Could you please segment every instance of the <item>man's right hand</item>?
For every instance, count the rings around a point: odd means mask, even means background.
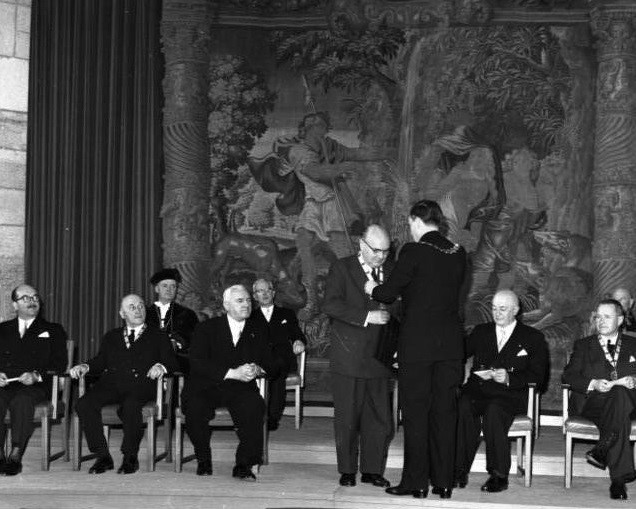
[[[81,376],[85,375],[89,370],[89,366],[86,364],[80,364],[73,367],[69,370],[69,373],[72,378],[78,378]]]
[[[382,325],[386,324],[389,320],[390,316],[389,312],[385,310],[374,310],[368,312],[367,323],[372,324],[378,325]]]
[[[0,373],[0,387],[4,387],[7,385],[8,385],[6,373]]]
[[[256,376],[256,371],[254,365],[248,364],[244,364],[236,368],[232,368],[228,371],[227,378],[238,380],[244,382],[249,382],[253,380]]]
[[[595,379],[592,385],[592,389],[602,393],[608,392],[612,388],[613,384],[613,383],[607,380],[603,379]]]

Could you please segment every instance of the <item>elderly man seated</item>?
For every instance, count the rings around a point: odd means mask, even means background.
[[[611,299],[600,300],[596,309],[595,322],[598,333],[575,341],[573,354],[563,372],[563,381],[571,386],[573,413],[577,413],[593,421],[599,429],[600,437],[595,447],[586,453],[587,461],[592,465],[602,469],[609,467],[611,481],[610,490],[610,499],[627,499],[625,484],[636,479],[636,474],[629,441],[632,418],[636,417],[636,339],[621,332],[620,328],[624,320],[623,308],[618,301]]]
[[[123,440],[121,446],[123,461],[117,473],[128,474],[136,472],[139,468],[138,457],[139,445],[143,436],[142,407],[155,396],[156,384],[154,380],[166,373],[177,369],[177,361],[167,334],[145,323],[146,313],[144,302],[139,296],[130,294],[121,300],[120,315],[126,324],[108,332],[103,336],[97,356],[70,369],[71,377],[77,378],[87,373],[100,376],[98,380],[77,403],[77,411],[90,451],[98,456],[88,472],[92,474],[100,474],[115,467],[103,432],[101,408],[110,404],[119,404],[118,412],[123,424]]]
[[[227,407],[234,423],[239,440],[232,476],[242,480],[256,480],[251,467],[261,462],[263,449],[263,437],[262,432],[265,404],[258,391],[255,379],[264,374],[275,376],[277,363],[273,359],[268,339],[267,325],[264,320],[251,317],[251,297],[243,285],[233,285],[223,292],[223,305],[227,314],[200,323],[195,329],[190,350],[191,371],[183,391],[183,402],[188,434],[194,447],[195,455],[198,462],[196,475],[212,475],[212,466],[210,440],[211,432],[208,423],[214,416],[215,409],[220,406]]]

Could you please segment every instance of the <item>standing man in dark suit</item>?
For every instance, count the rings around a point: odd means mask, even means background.
[[[21,473],[23,454],[34,427],[33,419],[35,405],[50,396],[50,382],[46,372],[51,370],[61,372],[65,370],[67,362],[66,340],[67,336],[61,325],[48,322],[39,315],[41,300],[35,289],[28,285],[20,285],[12,291],[11,298],[18,317],[0,324],[0,473],[11,476]],[[6,425],[4,421],[8,409],[11,416],[11,450],[8,459],[5,455]]]
[[[445,238],[439,231],[445,220],[438,203],[422,199],[411,208],[408,220],[413,241],[404,245],[391,275],[382,285],[368,280],[364,289],[376,300],[387,303],[393,302],[398,296],[402,296],[403,312],[398,343],[398,375],[404,431],[404,465],[400,484],[386,489],[387,493],[394,495],[412,495],[417,498],[427,497],[430,478],[435,493],[449,499],[452,493],[455,450],[455,427],[457,418],[456,391],[462,380],[463,332],[459,311],[461,289],[464,281],[466,258],[464,249]]]
[[[593,421],[600,430],[600,438],[594,448],[586,453],[587,462],[603,470],[608,466],[611,480],[610,499],[627,499],[625,483],[633,481],[636,477],[629,439],[631,427],[631,419],[636,417],[636,339],[621,332],[620,328],[624,319],[621,304],[613,299],[600,300],[596,309],[595,322],[598,335],[588,336],[575,342],[572,355],[564,370],[563,381],[571,386],[572,394],[573,411]]]
[[[364,293],[365,282],[375,279],[382,280],[389,274],[383,265],[389,253],[390,240],[386,231],[378,225],[369,225],[359,242],[359,254],[334,261],[327,278],[325,296],[322,309],[332,320],[332,335],[330,347],[330,362],[334,407],[334,426],[338,468],[341,486],[355,486],[359,460],[362,482],[385,488],[391,484],[383,477],[389,447],[393,434],[390,399],[391,371],[374,357],[382,328],[390,319],[390,313]]]
[[[275,291],[272,282],[266,279],[257,279],[253,285],[253,296],[259,308],[252,310],[252,317],[257,320],[264,319],[269,329],[269,338],[274,356],[279,363],[279,372],[275,378],[270,378],[268,412],[268,430],[273,431],[278,429],[280,419],[284,411],[286,399],[286,375],[298,369],[296,356],[305,350],[306,338],[300,329],[295,311],[274,305]]]
[[[215,409],[220,406],[227,406],[234,423],[239,439],[236,455],[236,463],[233,469],[233,477],[249,481],[256,479],[251,467],[262,462],[263,448],[263,436],[262,432],[265,404],[259,393],[255,379],[266,374],[275,378],[277,366],[272,356],[268,338],[268,331],[265,322],[250,317],[251,309],[251,297],[243,285],[233,285],[223,292],[223,304],[227,314],[207,320],[199,324],[195,330],[190,352],[191,372],[183,391],[183,402],[187,425],[187,432],[192,442],[198,463],[196,475],[212,475],[212,465],[210,441],[211,433],[208,423],[214,416]]]
[[[70,371],[72,378],[78,378],[88,373],[99,375],[99,379],[77,402],[76,410],[85,434],[89,450],[98,456],[88,472],[92,474],[100,474],[113,468],[113,463],[103,431],[101,412],[103,405],[119,404],[118,414],[123,422],[123,439],[121,447],[123,461],[117,473],[129,474],[137,471],[139,467],[138,458],[139,445],[143,436],[142,407],[156,396],[156,378],[177,369],[176,359],[167,335],[158,329],[145,323],[146,311],[143,301],[139,296],[131,294],[123,298],[120,307],[120,316],[125,322],[124,326],[111,330],[103,336],[97,356],[85,363],[74,366]]]
[[[507,434],[516,414],[525,413],[527,408],[528,383],[543,384],[547,372],[548,350],[542,332],[516,321],[519,310],[518,296],[510,290],[500,290],[495,295],[492,302],[493,323],[476,325],[466,342],[466,356],[473,359],[471,374],[461,392],[457,433],[456,474],[456,484],[461,488],[466,486],[469,472],[479,445],[482,428],[486,447],[486,461],[489,478],[480,490],[490,492],[499,492],[508,488],[508,474],[511,466],[509,440]]]
[[[187,364],[186,360],[192,334],[198,322],[198,317],[194,311],[175,302],[179,285],[182,280],[179,270],[172,268],[164,268],[155,273],[150,280],[158,299],[148,308],[146,322],[167,333],[178,356],[181,370],[187,371]]]

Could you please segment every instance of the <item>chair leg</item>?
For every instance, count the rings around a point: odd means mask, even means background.
[[[41,423],[42,441],[42,470],[47,471],[49,470],[50,460],[50,423],[48,415],[45,415],[42,419]]]
[[[181,422],[181,417],[175,417],[175,452],[174,456],[175,470],[178,473],[182,471],[182,465],[183,453],[182,449],[183,437],[183,432]]]
[[[399,423],[398,416],[399,412],[398,403],[398,392],[396,388],[394,388],[392,401],[393,405],[392,404],[393,418],[394,429],[397,433]]]
[[[525,473],[524,484],[527,489],[531,486],[532,470],[532,448],[533,432],[531,429],[527,434],[525,440],[525,452],[524,463]]]
[[[165,419],[164,422],[165,431],[164,436],[164,449],[166,456],[165,461],[170,464],[173,460],[172,447],[172,436],[173,432],[172,429],[172,419]]]
[[[267,420],[265,417],[263,427],[263,445],[262,464],[264,465],[268,465],[268,452],[269,432],[267,426]]]
[[[149,417],[147,424],[147,463],[148,471],[151,472],[155,470],[155,422],[154,417]]]
[[[523,461],[524,460],[523,455],[523,451],[522,444],[523,438],[519,437],[516,440],[516,446],[517,468],[517,475],[520,476],[525,474],[524,470]]]
[[[62,419],[62,438],[64,451],[63,455],[63,459],[66,463],[70,461],[70,436],[69,438],[70,430],[70,421],[68,415]]]
[[[565,476],[564,480],[565,488],[567,489],[571,488],[572,480],[572,465],[573,457],[572,459],[573,451],[573,447],[572,438],[570,434],[566,432],[565,439]]]
[[[295,428],[297,431],[300,427],[301,415],[301,402],[300,397],[301,399],[300,387],[298,384],[295,388]]]
[[[73,433],[72,463],[73,470],[78,471],[80,470],[81,452],[81,446],[82,440],[80,424],[79,418],[76,414],[72,417]]]

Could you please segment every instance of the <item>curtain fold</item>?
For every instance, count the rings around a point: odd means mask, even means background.
[[[146,298],[150,292],[148,277],[162,263],[160,212],[163,182],[162,115],[163,100],[161,83],[164,71],[160,40],[161,0],[33,0],[32,9],[27,156],[25,269],[27,281],[42,294],[47,318],[62,323],[79,347],[79,361],[96,353],[102,333],[120,323],[118,312],[120,299],[127,293],[137,293]]]

